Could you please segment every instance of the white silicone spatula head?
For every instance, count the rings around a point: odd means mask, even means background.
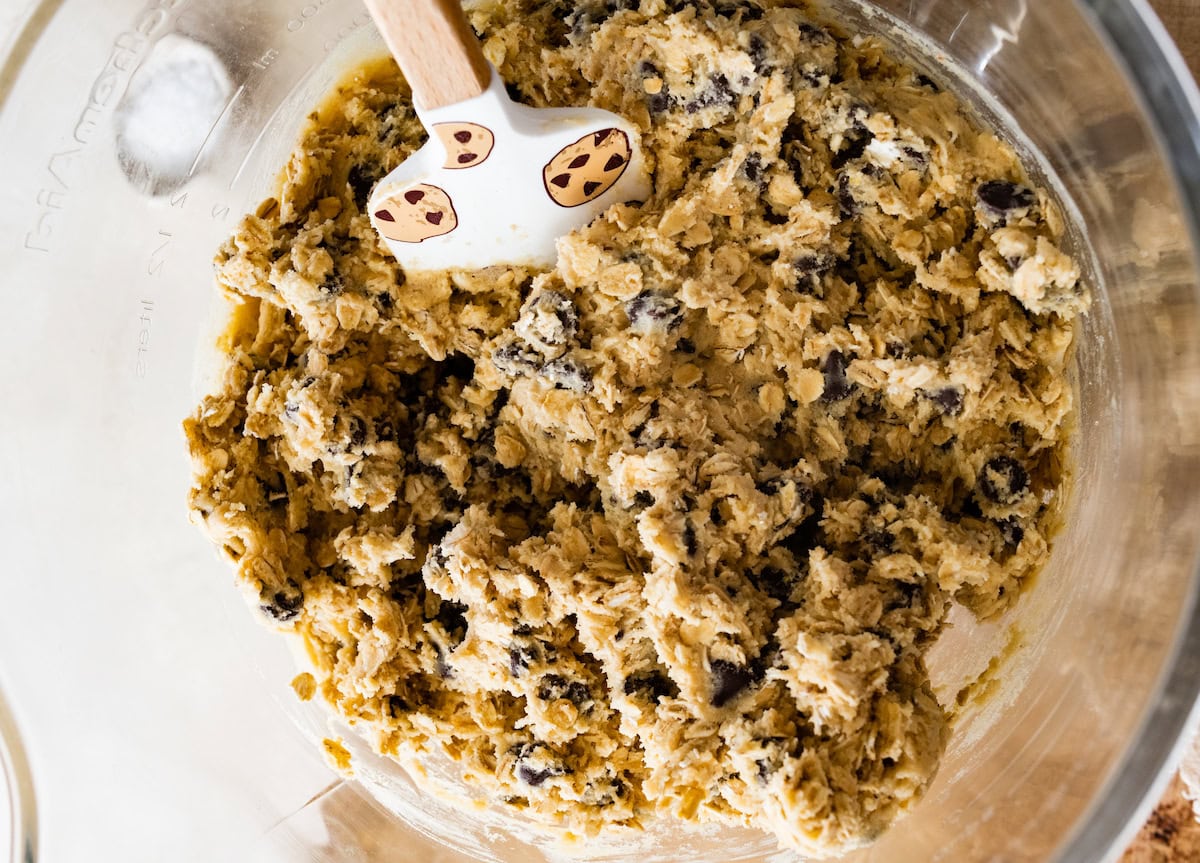
[[[618,115],[594,108],[535,109],[511,101],[497,71],[488,64],[457,0],[367,0],[367,5],[413,90],[414,108],[431,137],[424,147],[376,184],[369,205],[372,221],[398,260],[407,269],[479,268],[495,264],[523,264],[544,267],[554,264],[556,240],[573,229],[585,225],[614,203],[646,199],[650,189],[637,129]]]

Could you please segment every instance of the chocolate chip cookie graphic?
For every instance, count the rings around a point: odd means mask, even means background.
[[[377,229],[389,240],[412,243],[418,243],[430,238],[446,235],[458,226],[457,216],[448,194],[440,188],[427,184],[419,184],[387,198],[373,214]]]
[[[590,133],[562,150],[544,167],[543,175],[546,191],[555,203],[564,207],[575,207],[595,199],[612,187],[627,168],[631,155],[631,148],[627,135],[618,129],[610,128]]]
[[[447,160],[444,167],[448,169],[463,169],[473,167],[483,163],[491,153],[495,142],[493,133],[485,127],[474,123],[456,122],[434,124],[433,128],[444,145],[447,155]]]

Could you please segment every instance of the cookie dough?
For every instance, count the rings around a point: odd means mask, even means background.
[[[947,712],[932,693],[924,658],[956,602],[985,618],[1009,607],[1044,561],[1062,497],[1073,393],[1067,379],[1075,318],[1088,304],[1075,262],[1061,248],[1062,216],[1013,155],[934,80],[894,60],[879,42],[822,25],[794,2],[520,2],[480,6],[471,15],[488,55],[517,97],[536,106],[591,104],[620,112],[640,127],[655,186],[643,205],[618,205],[562,241],[554,270],[496,269],[405,276],[362,212],[373,183],[424,143],[406,85],[388,63],[357,71],[316,115],[284,171],[279,192],[243,222],[217,256],[217,281],[235,304],[221,383],[185,424],[196,475],[190,507],[236,568],[240,585],[265,621],[302,639],[313,662],[307,688],[390,754],[448,753],[482,796],[579,833],[643,826],[651,816],[758,826],[812,857],[867,844],[918,800],[934,776],[948,736]]]

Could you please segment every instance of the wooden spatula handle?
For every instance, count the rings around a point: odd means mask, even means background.
[[[487,89],[491,73],[476,36],[469,26],[459,0],[365,0],[366,5],[410,85],[417,105],[423,109],[433,109],[455,104],[478,95]]]

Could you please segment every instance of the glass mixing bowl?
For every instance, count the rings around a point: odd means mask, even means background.
[[[213,339],[211,255],[239,217],[266,195],[306,113],[350,61],[381,48],[361,5],[350,0],[46,0],[28,5],[7,40],[0,77],[0,219],[4,249],[0,360],[0,836],[12,861],[271,861],[458,860],[430,834],[476,856],[513,862],[553,858],[555,846],[529,846],[492,812],[462,812],[417,791],[383,763],[360,759],[361,784],[341,781],[324,765],[309,738],[329,733],[322,719],[293,705],[288,648],[243,610],[229,571],[185,517],[188,466],[179,424],[203,386],[196,360]],[[937,781],[917,811],[854,861],[1098,861],[1117,854],[1159,787],[1200,688],[1200,624],[1193,614],[1200,518],[1200,312],[1194,242],[1200,179],[1196,93],[1146,4],[1129,0],[847,0],[829,4],[852,25],[880,34],[960,89],[1027,154],[1073,216],[1075,250],[1086,265],[1098,301],[1082,327],[1077,377],[1080,399],[1076,478],[1066,526],[1045,572],[1011,617],[983,626],[958,618],[932,661],[940,693],[948,698],[992,665],[988,698],[967,703]],[[637,854],[649,860],[766,860],[777,856],[760,833],[655,832]]]

